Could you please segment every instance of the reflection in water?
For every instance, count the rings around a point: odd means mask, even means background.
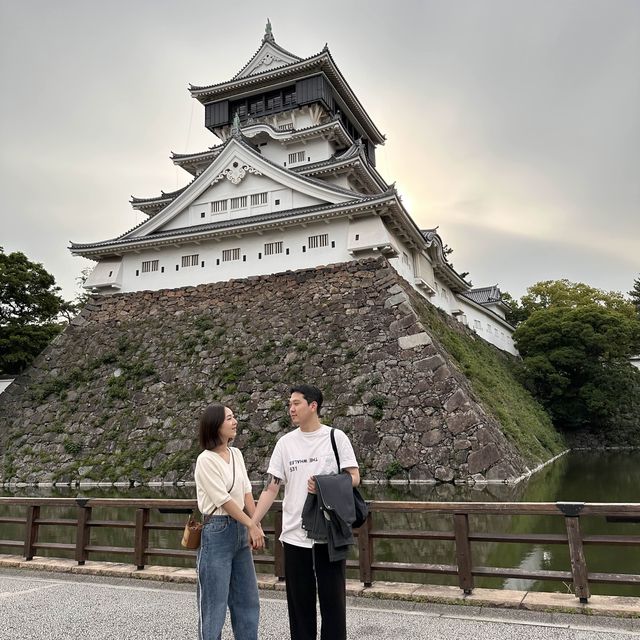
[[[513,501],[542,502],[569,501],[604,502],[640,502],[640,451],[614,451],[593,453],[580,451],[566,455],[517,486],[501,485],[456,486],[452,485],[363,485],[362,492],[366,499],[412,501]],[[571,569],[567,545],[472,543],[474,566],[516,567],[566,571]],[[63,497],[194,498],[194,487],[145,487],[121,490],[113,488],[28,488],[4,489],[0,495]],[[455,549],[452,541],[375,540],[374,556],[376,560],[439,564],[455,564]],[[566,533],[562,517],[536,516],[470,516],[471,532],[514,533]],[[590,572],[623,573],[640,574],[640,551],[636,548],[587,545],[585,553]],[[453,531],[452,516],[437,514],[375,514],[375,527],[440,531]],[[581,517],[582,534],[640,535],[640,523],[606,523],[604,518]],[[483,578],[476,581],[477,587],[567,591],[567,585],[561,583],[511,579]],[[133,542],[133,529],[99,529],[91,530],[91,544],[109,546],[130,546]],[[457,585],[456,576],[426,575],[393,573],[375,573],[375,579]],[[180,531],[150,531],[150,547],[179,548]],[[66,527],[42,527],[40,537],[42,541],[67,542],[74,540],[75,532]],[[638,595],[636,587],[591,584],[592,592],[601,594]],[[108,509],[94,509],[93,517],[101,519],[134,519],[134,510]],[[23,539],[22,527],[17,525],[0,525],[0,539]],[[75,518],[75,508],[67,509],[43,509],[42,517]],[[154,509],[151,522],[181,522],[184,516],[172,514],[161,514]],[[194,566],[193,558],[185,559],[163,559],[161,563],[176,566]],[[112,560],[131,563],[129,556],[91,555],[91,560]],[[2,514],[24,516],[24,507],[0,507]],[[71,553],[56,551],[48,555],[72,557]],[[13,549],[0,547],[0,553],[16,553]],[[270,567],[259,567],[260,571],[270,571]],[[260,488],[254,487],[255,496]]]
[[[545,557],[546,552],[541,547],[536,545],[519,563],[518,568],[529,571],[538,570],[543,569],[544,565]],[[503,588],[513,590],[531,590],[534,586],[536,581],[530,579],[508,578],[504,580]]]

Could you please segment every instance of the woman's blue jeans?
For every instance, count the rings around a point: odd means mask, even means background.
[[[220,640],[228,604],[235,640],[257,640],[259,616],[259,600],[256,576],[246,528],[229,516],[213,516],[203,527],[200,547],[197,558],[197,592],[199,616],[198,626],[199,640]]]

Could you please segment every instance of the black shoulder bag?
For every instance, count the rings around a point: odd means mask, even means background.
[[[369,513],[369,509],[367,504],[356,487],[353,487],[353,493],[355,509],[355,519],[351,526],[354,528],[358,528],[363,525]],[[334,434],[335,429],[331,428],[330,438],[331,436],[331,443],[338,467],[338,473],[341,472],[340,460]]]

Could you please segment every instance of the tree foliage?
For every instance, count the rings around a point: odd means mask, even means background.
[[[636,308],[636,312],[640,317],[640,276],[634,280],[634,285],[631,291],[628,292],[629,296],[630,296],[632,305]]]
[[[523,308],[519,301],[517,299],[513,298],[511,294],[507,292],[501,292],[501,300],[509,307],[505,314],[505,318],[513,327],[517,327],[522,322],[526,320],[529,315]]]
[[[40,351],[61,331],[62,327],[57,321],[58,315],[68,307],[59,294],[60,288],[56,286],[54,277],[46,271],[41,264],[32,262],[22,253],[16,252],[7,255],[0,246],[0,374],[17,374],[29,365]]]
[[[517,328],[514,338],[525,365],[526,384],[550,412],[556,425],[568,429],[576,429],[595,424],[604,427],[611,424],[620,412],[632,409],[631,404],[637,402],[638,372],[629,362],[629,357],[640,350],[640,321],[632,306],[621,294],[605,292],[587,285],[560,280],[543,282],[533,285],[522,299],[521,305],[529,315]]]
[[[552,281],[541,281],[528,288],[526,294],[520,299],[520,305],[527,318],[534,312],[541,309],[547,309],[553,307],[564,307],[575,308],[594,304],[624,313],[633,316],[633,310],[627,299],[619,292],[609,292],[581,283],[576,283],[563,279]]]

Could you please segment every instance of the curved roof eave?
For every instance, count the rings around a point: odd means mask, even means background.
[[[275,226],[284,224],[288,226],[310,221],[309,218],[337,217],[376,208],[387,203],[389,195],[382,197],[378,194],[351,201],[330,205],[324,204],[249,217],[172,230],[140,237],[126,238],[130,231],[114,239],[93,243],[84,244],[71,242],[69,249],[76,255],[98,255],[99,252],[110,253],[121,251],[129,248],[133,251],[146,246],[156,246],[160,244],[174,244],[178,242],[190,242],[196,239],[201,239],[202,235],[213,237],[217,231],[227,231],[232,235],[239,233],[249,233],[266,225]]]

